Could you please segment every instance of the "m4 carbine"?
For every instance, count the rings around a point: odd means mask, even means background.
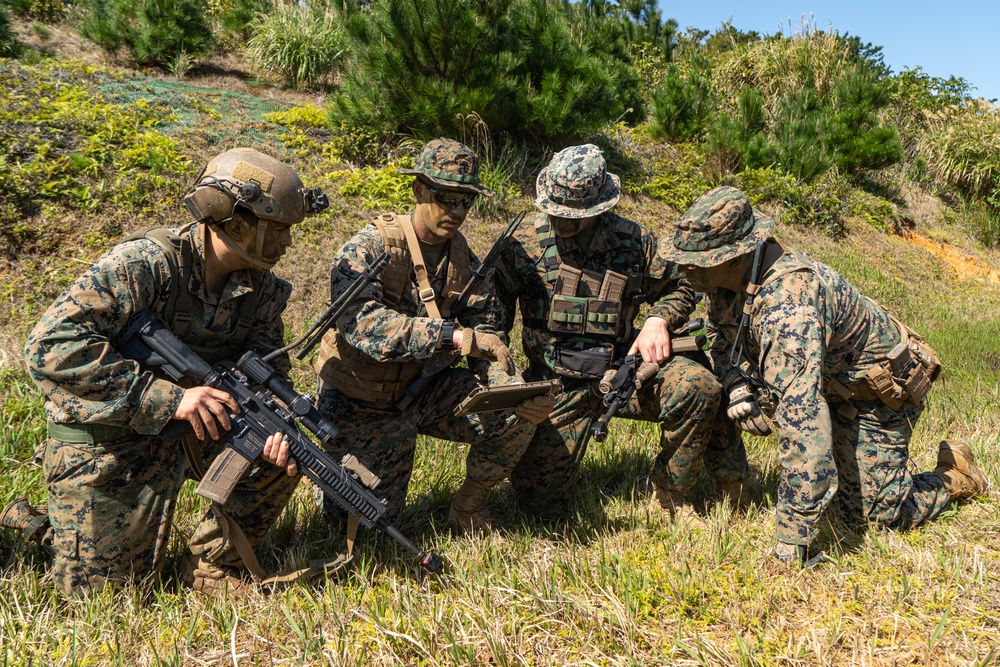
[[[434,553],[422,551],[384,518],[386,503],[370,491],[380,482],[352,455],[346,455],[338,464],[297,427],[301,423],[327,446],[331,446],[340,429],[319,413],[308,396],[298,393],[257,352],[247,351],[232,369],[219,365],[212,367],[191,350],[150,311],[144,311],[130,326],[117,347],[121,353],[148,368],[155,368],[175,383],[185,380],[227,391],[240,405],[240,413],[230,415],[232,428],[219,439],[227,446],[213,462],[196,490],[198,494],[224,505],[236,484],[261,455],[267,438],[280,432],[289,441],[289,451],[298,463],[299,470],[362,525],[385,532],[416,556],[426,571],[437,574],[442,568],[442,561]],[[183,435],[190,426],[185,422],[171,421],[159,435],[164,440],[173,440]]]
[[[655,375],[660,368],[657,364],[644,362],[639,353],[624,357],[615,373],[606,375],[599,385],[607,409],[599,421],[591,425],[586,438],[592,437],[599,442],[603,442],[607,436],[609,423],[621,407],[627,404],[640,384]],[[673,333],[671,337],[671,353],[676,354],[691,354],[695,356],[704,356],[703,348],[706,342],[705,336],[692,334],[704,328],[704,321],[699,318],[688,322],[682,330]],[[584,450],[586,445],[586,439],[579,449]]]

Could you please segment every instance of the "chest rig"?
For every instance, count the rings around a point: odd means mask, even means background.
[[[527,327],[548,331],[550,340],[545,356],[546,365],[557,374],[572,378],[589,379],[602,377],[614,358],[616,344],[631,339],[632,323],[642,298],[641,290],[643,275],[632,257],[637,246],[631,227],[618,225],[612,230],[621,247],[603,273],[574,267],[564,263],[559,254],[556,235],[545,216],[535,220],[535,229],[542,252],[536,265],[543,278],[544,290],[521,301]]]
[[[415,281],[418,287],[418,298],[432,318],[450,318],[452,307],[471,276],[471,255],[465,238],[458,232],[451,240],[446,259],[446,274],[440,295],[433,289],[409,216],[395,216],[386,214],[375,219],[374,223],[380,234],[389,260],[383,272],[383,306],[410,316],[418,316],[420,312],[408,313],[399,308],[404,296],[410,292]],[[357,400],[381,403],[398,400],[410,384],[421,374],[425,361],[377,362],[351,345],[334,327],[324,335],[314,369],[323,381],[347,397]]]
[[[189,223],[175,233],[166,228],[153,228],[137,232],[124,239],[130,241],[144,239],[152,241],[162,249],[170,271],[171,288],[160,314],[163,320],[169,324],[172,332],[205,361],[212,364],[228,359],[235,359],[245,351],[245,341],[252,327],[260,283],[259,272],[252,272],[252,292],[242,295],[235,326],[228,332],[218,332],[206,330],[196,332],[191,329],[192,320],[191,313],[195,305],[195,298],[188,288],[192,274],[194,249],[188,233],[196,223]]]

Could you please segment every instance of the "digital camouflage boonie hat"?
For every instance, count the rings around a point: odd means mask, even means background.
[[[471,149],[456,140],[444,138],[438,138],[427,143],[420,152],[412,169],[401,168],[395,171],[400,174],[417,176],[433,185],[453,190],[473,192],[490,197],[495,193],[483,186],[478,178],[479,158]]]
[[[605,160],[598,146],[587,144],[567,148],[555,154],[550,162],[539,174],[536,182],[537,196],[534,202],[535,206],[544,213],[563,218],[584,218],[600,214],[612,208],[621,197],[620,179],[615,175],[607,172]]]
[[[661,258],[677,264],[707,268],[717,266],[731,259],[753,251],[758,243],[770,238],[774,225],[774,218],[762,215],[752,207],[746,195],[733,187],[723,186],[714,189],[698,198],[681,217],[672,238],[662,238],[659,244],[658,254]]]

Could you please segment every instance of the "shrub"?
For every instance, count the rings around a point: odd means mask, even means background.
[[[668,66],[660,86],[653,93],[653,120],[654,134],[675,141],[691,140],[701,135],[707,126],[715,109],[715,101],[711,81],[711,64],[708,58],[702,55],[696,55],[682,66],[678,64],[672,64]]]
[[[342,73],[341,88],[330,110],[334,125],[367,126],[384,135],[397,132],[429,136],[458,135],[464,117],[475,112],[497,136],[508,132],[537,140],[565,140],[582,137],[626,113],[641,118],[644,113],[638,76],[631,67],[623,41],[598,44],[599,38],[575,29],[568,17],[570,11],[560,0],[484,0],[474,3],[457,0],[386,0],[372,4],[370,10],[352,13],[346,25],[352,60]]]
[[[232,37],[240,41],[245,41],[253,35],[253,24],[259,13],[269,14],[274,8],[273,0],[208,0],[208,14],[216,23],[224,35]]]
[[[713,122],[708,138],[722,163],[734,169],[774,166],[809,183],[834,167],[845,174],[855,176],[864,171],[884,168],[900,161],[904,155],[897,130],[884,122],[881,116],[892,100],[892,83],[882,75],[873,47],[839,39],[836,34],[813,32],[788,38],[782,37],[737,47],[719,68],[718,82],[723,100],[736,99],[735,107],[724,108],[725,115]]]
[[[65,18],[67,11],[67,5],[61,0],[6,0],[3,4],[7,4],[14,14],[22,18],[36,20],[48,23],[55,23]]]
[[[256,68],[272,71],[281,76],[287,85],[296,88],[321,86],[329,83],[343,52],[342,34],[334,13],[320,4],[314,4],[311,8],[289,3],[280,3],[268,14],[259,14],[252,24],[252,35],[248,44],[248,52]]]
[[[0,57],[13,57],[18,55],[19,47],[9,23],[9,18],[5,10],[4,6],[0,3]]]
[[[180,54],[192,55],[205,53],[212,47],[213,38],[200,0],[87,0],[87,14],[80,28],[80,33],[114,55],[123,48],[128,50],[133,60],[139,64],[166,67],[176,62]]]

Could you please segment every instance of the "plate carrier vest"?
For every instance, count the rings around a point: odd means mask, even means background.
[[[399,400],[407,387],[421,374],[426,360],[391,362],[376,361],[350,344],[336,328],[331,328],[323,337],[314,369],[324,383],[351,399],[381,403]],[[373,221],[380,234],[389,259],[382,276],[383,305],[396,311],[402,298],[414,282],[414,264],[403,225],[412,226],[410,216],[384,214]],[[452,237],[446,258],[447,272],[442,296],[434,295],[425,302],[431,317],[435,306],[443,318],[451,318],[451,308],[471,276],[471,256],[467,242],[461,232]]]

